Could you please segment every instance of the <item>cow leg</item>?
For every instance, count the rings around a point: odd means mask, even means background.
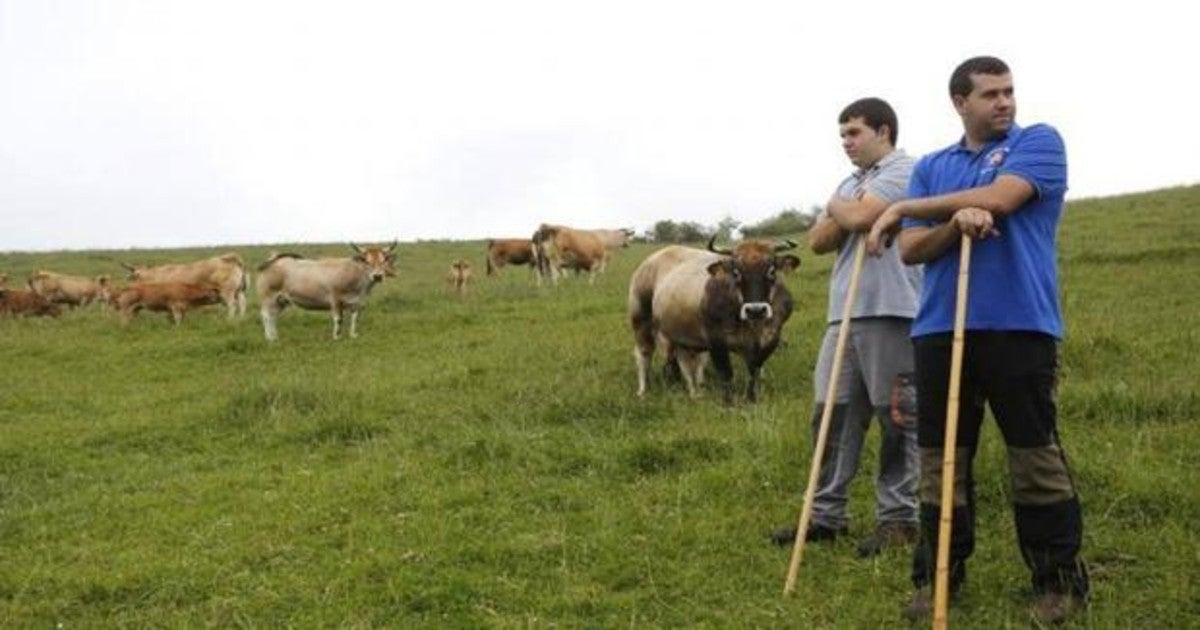
[[[349,315],[350,320],[349,335],[351,339],[357,338],[357,321],[359,313],[358,309],[357,308],[350,310]]]
[[[331,304],[332,332],[332,336],[333,340],[338,340],[340,337],[340,327],[342,316],[342,306],[335,301]]]
[[[635,346],[634,351],[638,383],[638,397],[644,396],[647,390],[653,356],[656,346],[656,337],[650,311],[647,303],[644,308],[640,303],[633,303],[630,308],[629,319],[634,335]]]
[[[703,368],[703,360],[702,353],[686,349],[676,349],[676,356],[680,365],[683,378],[688,390],[689,396],[693,398],[697,398],[699,391],[698,387],[702,379],[701,375]]]
[[[185,311],[185,307],[179,304],[174,304],[170,306],[169,311],[170,316],[175,326],[179,326],[184,317]]]
[[[723,402],[726,404],[731,404],[733,400],[732,368],[728,348],[715,346],[710,351],[710,356],[715,370],[721,382],[723,391]]]
[[[748,402],[753,403],[757,402],[758,398],[759,381],[761,370],[761,364],[752,365],[750,361],[747,361],[748,379],[746,391],[746,395]]]
[[[243,318],[245,315],[247,307],[247,303],[246,292],[243,290],[239,290],[236,295],[237,307],[237,314],[239,318]]]
[[[283,307],[275,298],[270,300],[264,300],[260,310],[260,315],[264,329],[264,333],[267,341],[277,341],[277,329],[276,320]]]

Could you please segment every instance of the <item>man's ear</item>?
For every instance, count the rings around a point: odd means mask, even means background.
[[[964,113],[964,109],[967,97],[962,95],[952,95],[952,103],[955,109],[960,115]]]

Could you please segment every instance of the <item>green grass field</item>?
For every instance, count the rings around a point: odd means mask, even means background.
[[[555,288],[536,288],[525,268],[508,268],[497,278],[484,277],[480,242],[400,243],[397,276],[375,290],[360,321],[360,338],[332,342],[327,315],[289,309],[279,320],[280,342],[265,343],[253,300],[248,318],[230,322],[217,307],[192,313],[179,329],[159,314],[143,314],[123,329],[114,314],[94,307],[51,319],[0,319],[0,627],[244,626],[249,627],[895,627],[908,594],[909,553],[897,550],[867,561],[856,558],[853,541],[873,528],[874,433],[853,493],[851,540],[807,547],[796,597],[781,597],[789,551],[769,544],[769,530],[796,520],[807,475],[811,376],[824,318],[830,258],[802,252],[803,268],[787,281],[799,303],[781,348],[767,365],[761,404],[725,407],[711,388],[699,401],[657,381],[648,398],[638,401],[624,297],[630,272],[654,247],[640,244],[621,252],[593,287],[572,278]],[[1085,553],[1094,577],[1094,606],[1073,626],[1107,628],[1200,628],[1200,435],[1197,412],[1200,186],[1071,203],[1061,228],[1060,265],[1068,337],[1062,348],[1061,429],[1085,509]],[[962,602],[951,611],[951,625],[970,628],[1026,627],[1027,575],[1016,548],[1002,441],[989,423],[978,458],[979,542]],[[117,260],[152,263],[189,260],[233,249],[255,266],[272,248],[341,256],[349,247],[334,245],[0,254],[0,268],[15,284],[39,266],[68,273],[121,275]],[[446,268],[458,256],[472,260],[478,276],[471,295],[459,300],[443,284]]]

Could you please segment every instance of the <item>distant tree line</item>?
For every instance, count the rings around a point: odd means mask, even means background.
[[[793,208],[785,208],[775,215],[754,224],[743,225],[738,221],[727,215],[713,227],[690,221],[660,220],[635,240],[660,243],[693,243],[707,241],[714,233],[719,241],[728,241],[736,239],[735,231],[740,232],[741,238],[767,238],[798,234],[808,230],[821,210],[821,206],[813,206],[806,212]]]

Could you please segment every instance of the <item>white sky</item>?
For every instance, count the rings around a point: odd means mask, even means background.
[[[410,2],[0,0],[0,251],[302,242],[455,239],[529,235],[540,221],[646,230],[659,218],[713,225],[726,215],[747,223],[824,201],[850,168],[838,143],[836,116],[846,103],[865,95],[885,97],[900,113],[900,146],[917,155],[956,141],[961,131],[945,90],[956,63],[975,54],[997,54],[1013,67],[1021,123],[1051,122],[1067,140],[1072,199],[1200,182],[1197,67],[1200,46],[1187,2],[1146,0],[1116,6],[1020,0],[998,3],[864,1],[833,3],[731,1],[726,3],[633,1],[421,0]]]

